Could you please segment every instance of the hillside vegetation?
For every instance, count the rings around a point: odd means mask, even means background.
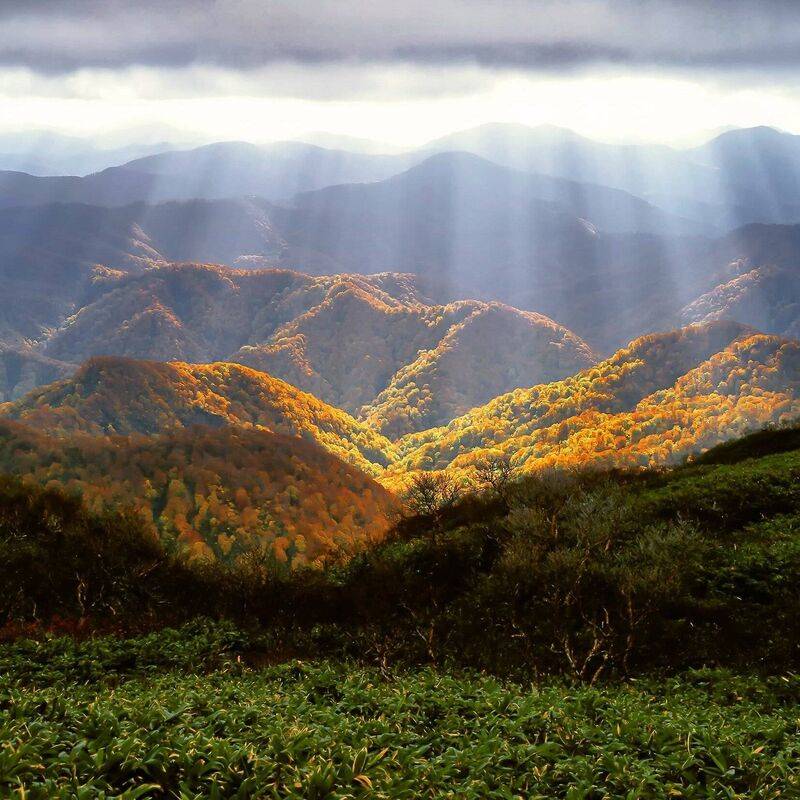
[[[504,456],[520,473],[555,466],[637,467],[672,463],[765,424],[786,422],[800,415],[800,343],[758,334],[734,323],[722,322],[641,338],[597,366],[560,382],[516,391],[500,397],[441,428],[406,437],[397,444],[402,458],[392,467],[396,475],[412,469],[449,469],[469,474],[484,458]]]
[[[35,339],[35,353],[71,365],[99,355],[200,363],[234,361],[265,371],[355,415],[371,416],[376,426],[395,435],[442,423],[510,389],[562,378],[593,364],[596,358],[580,338],[545,316],[494,303],[463,301],[442,305],[423,300],[411,276],[399,274],[311,276],[287,270],[241,270],[198,264],[164,265],[141,274],[93,270],[89,284],[73,301],[77,314],[41,320],[42,330],[37,332],[29,325],[0,337],[13,343]],[[48,293],[46,282],[37,291]]]
[[[645,680],[622,686],[573,687],[551,682],[526,687],[477,675],[451,675],[428,669],[400,673],[391,681],[377,671],[345,664],[293,662],[252,671],[236,658],[247,655],[248,637],[226,626],[205,626],[120,642],[106,638],[78,644],[61,639],[0,646],[0,730],[12,757],[0,777],[0,790],[22,791],[30,798],[71,798],[76,796],[213,797],[255,797],[263,793],[295,800],[342,799],[366,795],[383,800],[454,797],[472,800],[515,797],[556,798],[593,797],[599,785],[609,797],[788,797],[798,786],[800,767],[795,709],[800,693],[797,677],[762,679],[706,670],[663,681]],[[25,721],[36,716],[35,728]]]
[[[0,472],[18,476],[28,485],[58,488],[81,498],[91,512],[103,514],[118,508],[131,509],[150,537],[156,537],[166,549],[189,557],[234,562],[244,553],[258,553],[298,567],[339,549],[353,550],[382,537],[389,526],[394,500],[388,492],[363,473],[308,442],[260,430],[226,427],[216,431],[200,428],[181,430],[154,436],[92,436],[77,433],[66,439],[47,436],[15,423],[0,420]],[[44,561],[52,557],[44,541]]]
[[[165,548],[136,511],[89,509],[74,497],[0,478],[0,694],[0,793],[34,798],[259,796],[266,789],[287,798],[409,797],[600,797],[782,798],[796,795],[800,770],[796,707],[800,698],[800,428],[761,432],[708,451],[698,463],[660,472],[551,474],[514,483],[497,474],[483,494],[461,497],[440,487],[422,513],[406,515],[385,538],[342,558],[327,558],[291,571],[274,552],[255,547],[217,564]],[[231,446],[175,433],[169,447],[183,446],[187,463],[203,463],[208,450],[228,454]],[[37,443],[19,438],[17,457],[30,459]],[[91,453],[91,464],[113,471],[115,459]],[[122,439],[109,445],[130,461]],[[308,447],[288,438],[283,447]],[[282,450],[269,442],[272,459]]]
[[[139,361],[121,358],[106,357],[89,360],[69,379],[33,391],[23,399],[0,407],[1,416],[22,422],[38,430],[64,435],[76,432],[95,434],[155,434],[197,425],[213,427],[229,426],[260,429],[312,441],[368,473],[377,474],[392,458],[392,445],[387,439],[340,410],[267,374],[233,363],[201,365]]]
[[[366,422],[391,438],[445,424],[462,413],[513,388],[552,381],[559,376],[573,374],[594,363],[594,357],[588,347],[571,333],[542,315],[520,311],[494,303],[476,305],[462,322],[453,325],[434,348],[421,351],[415,360],[397,372],[387,387],[369,404],[362,407],[361,416]]]
[[[220,487],[235,477],[255,495],[263,478],[251,461],[230,464],[229,444],[219,448],[219,437],[195,441],[184,435],[147,443],[137,450],[113,439],[105,452],[67,448],[37,454],[37,442],[19,436],[8,448],[24,471],[70,475],[66,488],[78,488],[81,470],[95,470],[85,490],[91,512],[56,492],[7,481],[1,494],[0,543],[3,564],[0,624],[51,623],[53,619],[110,620],[123,629],[153,619],[182,621],[200,614],[233,618],[263,631],[268,653],[353,657],[383,666],[426,663],[467,666],[510,675],[557,673],[592,683],[611,676],[704,665],[796,669],[800,661],[800,594],[800,451],[759,435],[700,463],[660,473],[560,473],[516,482],[494,479],[483,494],[463,496],[438,485],[425,502],[419,492],[407,515],[388,532],[358,544],[336,557],[312,558],[326,543],[310,536],[280,539],[242,529],[209,541],[222,555],[227,541],[232,549],[216,563],[186,559],[187,553],[170,546],[168,522],[193,507],[187,489],[165,473],[151,501],[164,509],[160,542],[138,513],[119,520],[89,490],[107,474],[120,485],[124,474],[135,497],[141,495],[144,481],[160,474],[150,464],[178,464],[193,478],[200,530],[213,531],[226,520],[246,528],[248,496],[227,500]],[[278,464],[268,479],[276,483],[288,468],[272,440],[254,462]],[[294,461],[296,497],[314,491],[313,461],[305,467]],[[290,555],[297,569],[286,569]]]
[[[363,421],[259,370],[228,362],[203,365],[151,362],[111,357],[91,358],[71,378],[34,390],[17,401],[0,405],[0,416],[66,439],[77,432],[98,435],[161,434],[196,426],[271,431],[313,442],[397,490],[419,471],[444,471],[469,484],[487,461],[500,459],[518,476],[554,467],[635,468],[678,463],[726,440],[770,424],[782,424],[800,416],[800,346],[796,341],[760,334],[736,323],[720,321],[642,337],[603,362],[564,379],[506,393],[444,425],[391,440],[378,431],[403,432],[435,417],[446,417],[466,401],[454,377],[468,352],[475,372],[489,375],[482,392],[502,374],[515,375],[511,359],[494,358],[485,345],[487,327],[507,341],[509,355],[520,349],[519,328],[529,342],[531,326],[552,343],[559,333],[541,320],[497,307],[472,309],[435,350],[422,350],[414,363],[385,391]],[[343,289],[336,297],[351,296],[351,289]]]

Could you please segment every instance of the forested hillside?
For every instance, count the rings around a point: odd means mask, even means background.
[[[76,432],[98,435],[159,434],[201,425],[213,428],[260,429],[312,441],[390,486],[402,486],[413,472],[447,470],[459,479],[469,481],[486,460],[502,458],[517,475],[552,467],[639,467],[677,463],[723,441],[771,423],[784,423],[800,415],[800,343],[762,334],[733,322],[716,322],[640,338],[607,360],[564,379],[507,392],[449,422],[449,415],[467,402],[449,379],[468,359],[475,373],[489,376],[476,387],[485,393],[499,372],[514,375],[512,355],[520,349],[518,335],[529,341],[532,329],[550,343],[563,332],[550,322],[497,307],[475,309],[448,334],[442,347],[421,352],[413,367],[405,370],[362,421],[266,373],[233,363],[198,365],[153,362],[111,357],[89,359],[72,378],[34,390],[20,400],[0,405],[0,416],[67,439]],[[505,339],[509,358],[504,362],[485,346],[494,339]],[[448,424],[398,436],[440,418]],[[334,295],[349,301],[351,287]]]
[[[435,347],[421,351],[415,360],[399,370],[388,385],[373,401],[362,408],[361,419],[391,438],[445,424],[467,410],[511,389],[536,383],[548,383],[563,374],[573,374],[594,363],[595,359],[589,348],[576,336],[542,315],[521,311],[494,303],[475,305],[463,321],[453,325]]]
[[[487,457],[506,457],[514,467],[524,472],[552,466],[642,466],[675,462],[718,443],[764,425],[789,421],[800,415],[800,342],[759,334],[732,323],[719,323],[641,338],[597,366],[564,381],[509,393],[440,428],[405,437],[397,444],[401,457],[392,468],[398,474],[411,469],[449,469],[468,472]]]
[[[337,459],[314,444],[262,430],[227,427],[214,431],[202,428],[174,431],[162,435],[96,436],[77,433],[66,439],[44,435],[17,423],[0,420],[0,472],[20,477],[27,485],[61,489],[80,498],[91,512],[101,513],[130,508],[167,550],[193,558],[233,561],[244,554],[299,566],[341,548],[349,552],[385,535],[395,501],[390,494],[361,471]]]
[[[573,334],[544,316],[502,305],[466,301],[443,306],[389,304],[353,286],[342,285],[331,291],[323,303],[279,329],[268,346],[243,348],[234,358],[286,379],[349,411],[391,437],[445,422],[503,391],[568,375],[595,362],[590,348]]]
[[[312,441],[369,473],[377,474],[392,458],[393,447],[387,439],[340,410],[329,406],[316,398],[264,373],[233,363],[201,365],[139,361],[121,358],[103,357],[88,360],[72,378],[35,390],[19,401],[0,406],[0,415],[23,422],[37,430],[63,435],[79,432],[93,434],[155,434],[200,425],[216,428],[224,426],[267,430]]]
[[[53,328],[47,327],[44,338],[33,352],[64,363],[61,371],[96,355],[116,355],[136,358],[195,362],[236,361],[263,370],[355,415],[372,416],[377,427],[390,426],[393,435],[443,423],[508,390],[565,377],[595,362],[592,352],[581,339],[544,316],[498,304],[464,300],[440,306],[424,300],[411,276],[401,274],[312,276],[284,270],[245,271],[206,265],[168,265],[141,275],[95,274],[80,311]],[[19,328],[17,339],[24,340],[33,332]],[[419,402],[433,391],[436,397]]]
[[[21,471],[41,481],[50,476],[49,490],[0,479],[0,555],[7,567],[0,576],[0,626],[75,619],[102,624],[111,614],[118,629],[161,618],[181,622],[203,614],[237,620],[260,631],[262,649],[252,657],[344,657],[378,665],[383,670],[424,663],[520,676],[559,674],[592,684],[608,678],[710,665],[788,671],[797,669],[800,473],[797,428],[758,434],[707,454],[700,463],[662,471],[564,472],[484,483],[481,493],[439,493],[432,504],[410,506],[388,532],[358,504],[387,498],[373,482],[355,483],[352,468],[331,469],[333,458],[310,446],[262,432],[182,433],[148,439],[79,437],[67,445],[4,423],[0,461],[5,469],[12,453]],[[327,541],[278,517],[282,501],[302,524],[327,523]],[[147,498],[133,516],[121,514],[124,485],[129,495]],[[275,517],[257,519],[257,502],[276,502]],[[345,546],[344,557],[314,559],[332,544]],[[55,490],[84,488],[84,507]],[[220,561],[211,565],[195,556],[214,553]],[[180,544],[196,557],[187,564]],[[293,503],[297,496],[313,501],[308,506]],[[238,492],[229,494],[232,479],[240,482]],[[357,542],[347,535],[360,529]]]
[[[18,398],[37,387],[69,376],[76,369],[75,365],[58,361],[41,355],[29,348],[17,348],[0,345],[0,403]]]

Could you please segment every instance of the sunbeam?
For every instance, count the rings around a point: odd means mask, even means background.
[[[800,796],[800,155],[800,4],[791,0],[372,0],[1,0],[0,34],[0,797],[241,798],[421,800],[512,798],[787,798]]]

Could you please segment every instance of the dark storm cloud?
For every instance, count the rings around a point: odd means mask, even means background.
[[[241,70],[287,60],[303,63],[338,61],[406,61],[426,64],[472,62],[487,66],[551,70],[599,64],[698,67],[725,70],[736,68],[775,68],[800,66],[800,4],[794,0],[561,0],[373,0],[137,0],[0,0],[0,63],[54,74],[86,67],[117,68],[134,65],[172,67],[203,63]]]

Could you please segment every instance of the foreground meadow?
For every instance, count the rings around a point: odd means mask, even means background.
[[[765,678],[737,676],[727,671],[692,671],[660,680],[648,679],[591,687],[556,681],[523,685],[473,674],[450,673],[424,668],[383,675],[377,670],[328,661],[257,665],[245,637],[231,627],[198,625],[134,639],[18,641],[0,648],[0,797],[43,798],[398,798],[780,798],[800,796],[800,678],[794,675]]]

